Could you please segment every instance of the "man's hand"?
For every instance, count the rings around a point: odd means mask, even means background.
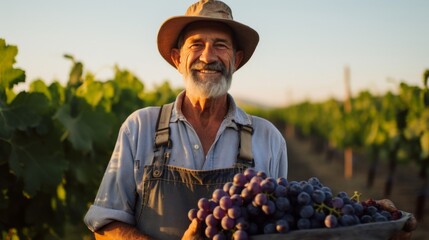
[[[186,231],[185,232],[182,238],[182,240],[200,240],[204,238],[200,235],[201,230],[201,226],[200,222],[196,219],[193,219],[193,220]]]
[[[130,240],[128,239],[137,240],[148,240],[153,239],[141,233],[135,227],[128,224],[121,222],[115,221],[111,223],[110,223],[94,233],[95,239],[98,240]]]
[[[412,231],[414,231],[417,227],[417,221],[414,216],[415,215],[411,215],[411,217],[407,220],[402,229],[402,230],[394,234],[390,240],[409,240],[411,239]],[[384,210],[391,212],[397,211],[398,210],[392,201],[388,199],[384,199],[380,200],[377,200],[376,203],[380,205]]]

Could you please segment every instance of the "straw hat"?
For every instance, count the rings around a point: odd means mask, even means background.
[[[176,48],[178,37],[181,32],[188,24],[199,21],[212,21],[224,23],[230,27],[234,32],[238,50],[242,50],[244,54],[242,61],[238,67],[237,70],[245,64],[249,60],[257,46],[259,39],[258,33],[253,29],[245,25],[233,20],[232,12],[229,6],[220,1],[212,0],[200,0],[199,2],[195,3],[188,8],[185,15],[172,17],[166,20],[161,26],[159,30],[157,39],[158,49],[163,58],[174,67],[175,66],[170,56],[170,52],[172,48]]]

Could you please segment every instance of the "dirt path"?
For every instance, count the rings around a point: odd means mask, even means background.
[[[350,179],[345,179],[343,172],[343,160],[339,158],[328,161],[324,153],[318,153],[313,148],[309,140],[299,140],[292,136],[286,136],[288,148],[289,164],[289,172],[288,179],[293,180],[306,180],[310,177],[315,176],[319,178],[323,183],[331,188],[333,192],[344,191],[352,195],[355,190],[362,193],[362,198],[365,199],[371,198],[380,199],[384,198],[384,191],[385,171],[383,171],[384,165],[380,165],[373,187],[367,188],[367,175],[368,163],[363,159],[354,159],[353,177]],[[418,171],[412,167],[408,166],[398,166],[397,174],[395,176],[392,193],[388,198],[392,200],[398,208],[404,211],[414,213],[416,200],[416,195],[419,186]],[[425,222],[420,222],[417,229],[414,233],[412,239],[417,240],[429,239],[429,199],[426,199]]]

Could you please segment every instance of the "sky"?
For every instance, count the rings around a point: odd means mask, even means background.
[[[232,8],[234,19],[255,29],[260,34],[260,42],[251,60],[234,74],[230,92],[233,96],[269,106],[282,106],[307,100],[322,101],[332,97],[342,100],[345,94],[344,67],[349,66],[351,91],[354,96],[365,89],[377,95],[396,90],[400,82],[421,86],[424,69],[429,69],[429,0],[274,0],[270,1],[254,0],[224,0]],[[156,44],[156,38],[160,25],[171,16],[183,15],[188,6],[196,0],[160,0],[154,1],[132,0],[77,0],[69,1],[47,0],[0,0],[0,38],[6,39],[6,44],[17,46],[19,50],[15,66],[26,71],[27,80],[17,88],[24,89],[37,78],[49,83],[55,80],[65,84],[72,64],[62,55],[70,54],[83,63],[86,71],[93,72],[98,80],[106,80],[112,77],[114,65],[132,72],[150,89],[168,80],[173,87],[183,87],[183,81],[179,73],[160,56]]]

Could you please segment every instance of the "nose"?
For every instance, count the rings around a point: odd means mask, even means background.
[[[200,61],[207,63],[211,63],[216,61],[217,59],[216,51],[215,51],[214,47],[210,44],[206,44],[202,52],[201,53],[200,58],[199,56]]]

